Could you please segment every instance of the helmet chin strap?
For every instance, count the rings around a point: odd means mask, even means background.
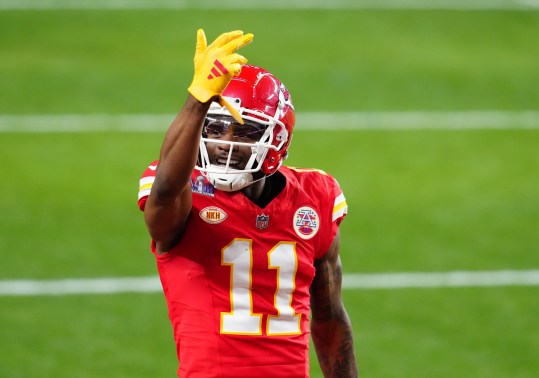
[[[210,165],[212,172],[207,172],[206,176],[208,180],[216,189],[229,192],[236,191],[240,190],[250,185],[254,182],[253,179],[253,175],[250,173],[241,172],[235,173],[216,173],[216,171],[226,171],[220,166]]]

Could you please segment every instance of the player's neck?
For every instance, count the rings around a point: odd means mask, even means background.
[[[266,185],[266,179],[265,177],[250,185],[241,190],[244,195],[252,202],[256,204],[261,207],[260,201],[264,194]]]
[[[242,191],[244,195],[261,208],[265,207],[281,192],[284,187],[286,183],[283,176],[281,180],[281,174],[277,172],[277,173],[271,176],[262,178],[262,179],[243,189]]]

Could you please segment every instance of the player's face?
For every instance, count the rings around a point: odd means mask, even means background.
[[[229,117],[222,117],[218,118],[207,118],[203,132],[204,137],[215,141],[207,141],[206,146],[209,156],[211,164],[225,166],[230,154],[230,162],[229,167],[235,169],[244,169],[252,153],[253,146],[245,145],[246,144],[252,144],[260,140],[264,132],[263,126],[250,122],[246,122],[243,125],[238,123]],[[229,153],[232,148],[232,154]]]

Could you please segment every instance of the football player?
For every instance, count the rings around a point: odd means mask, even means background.
[[[282,165],[287,155],[295,122],[295,113],[290,94],[282,82],[265,69],[251,65],[236,51],[252,41],[253,36],[239,31],[224,33],[208,46],[204,32],[199,30],[197,36],[194,76],[186,102],[166,133],[158,159],[148,167],[140,180],[139,207],[143,211],[166,300],[179,360],[178,375],[183,378],[240,377],[304,378],[309,376],[309,339],[311,334],[322,371],[326,377],[357,377],[351,324],[341,298],[341,264],[339,256],[339,224],[347,212],[345,197],[334,178],[321,170],[289,168]]]

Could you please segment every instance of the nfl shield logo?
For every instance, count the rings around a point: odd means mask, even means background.
[[[260,214],[262,215],[258,215],[256,219],[256,227],[261,230],[267,228],[269,224],[269,216],[268,216],[264,214]]]

